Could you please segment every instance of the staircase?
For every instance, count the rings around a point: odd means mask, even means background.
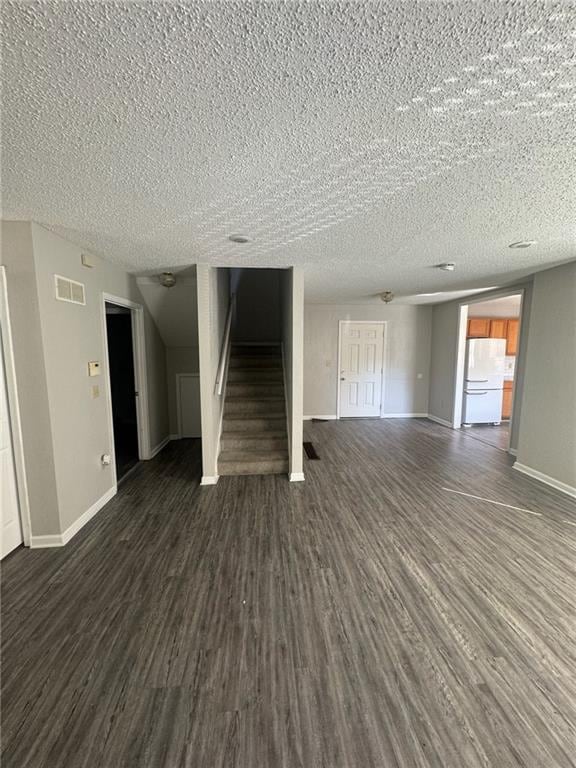
[[[285,398],[280,344],[261,345],[255,346],[238,343],[232,345],[228,373],[218,467],[218,475],[256,475],[288,473],[288,446],[286,428]]]

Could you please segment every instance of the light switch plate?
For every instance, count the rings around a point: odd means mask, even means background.
[[[99,361],[92,361],[88,363],[89,375],[91,377],[99,376],[100,374],[100,365]]]

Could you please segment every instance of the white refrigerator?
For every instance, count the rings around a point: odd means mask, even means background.
[[[502,416],[503,389],[505,365],[506,339],[469,339],[467,343],[464,387],[463,414],[462,420],[464,424],[477,424],[500,423]]]

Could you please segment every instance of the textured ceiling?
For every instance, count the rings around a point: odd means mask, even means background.
[[[1,5],[4,28],[3,215],[8,218],[32,218],[77,243],[140,274],[202,262],[223,265],[270,266],[305,265],[307,299],[361,301],[386,288],[400,295],[497,284],[576,256],[576,68],[576,7],[573,3],[504,2],[279,2],[5,2]],[[508,243],[533,238],[539,243],[527,250],[509,250]],[[230,233],[248,234],[253,242],[242,246],[227,241]],[[432,267],[440,261],[456,261],[455,273],[440,272]]]

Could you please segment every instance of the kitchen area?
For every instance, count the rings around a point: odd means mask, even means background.
[[[514,381],[520,326],[521,295],[512,295],[506,297],[470,304],[468,309],[462,426],[468,428],[469,435],[503,450],[508,450],[510,420],[512,416]]]

